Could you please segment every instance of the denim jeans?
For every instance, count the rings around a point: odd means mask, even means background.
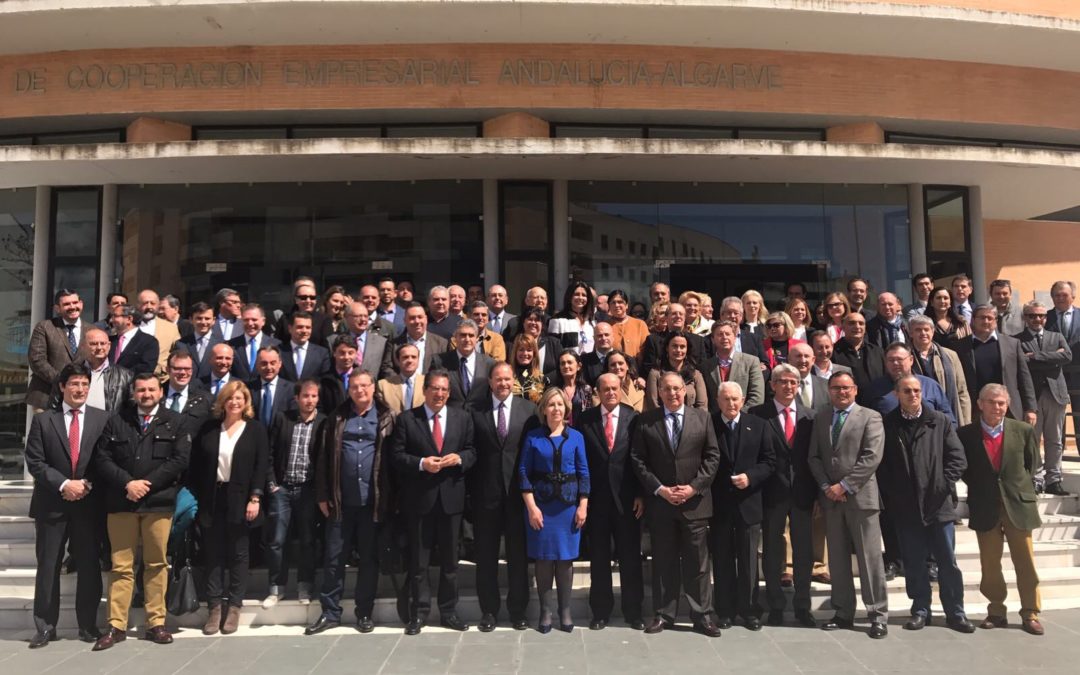
[[[300,583],[312,584],[314,580],[315,554],[314,549],[315,506],[314,486],[310,482],[302,485],[281,485],[277,491],[269,495],[269,524],[272,534],[267,553],[268,576],[270,585],[284,588],[288,580],[288,567],[285,554],[287,549],[288,535],[291,523],[295,524],[299,539],[299,560],[297,577]]]
[[[963,601],[964,595],[963,578],[955,558],[955,525],[951,522],[936,523],[926,526],[918,522],[897,519],[895,523],[904,564],[907,595],[912,601],[911,614],[929,617],[932,591],[927,566],[928,555],[932,553],[938,566],[939,596],[947,618],[965,617]]]

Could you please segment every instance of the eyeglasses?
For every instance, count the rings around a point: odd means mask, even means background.
[[[1030,313],[1028,314],[1024,314],[1025,318],[1031,319],[1046,320],[1047,318],[1047,313],[1037,314]]]
[[[831,385],[828,387],[830,391],[839,392],[847,392],[852,390],[856,387],[853,385]]]
[[[832,303],[827,303],[826,306],[828,308],[844,307],[842,302],[834,302]]]
[[[294,297],[298,300],[312,301],[317,299],[317,295],[297,295]]]
[[[169,368],[171,371],[179,373],[190,373],[194,370],[190,367],[185,368],[181,367],[176,367],[174,366]]]
[[[781,328],[785,327],[783,323],[775,322],[771,322],[773,323],[768,323],[767,322],[766,327],[770,329]]]

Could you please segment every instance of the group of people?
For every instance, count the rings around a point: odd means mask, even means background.
[[[457,613],[459,544],[463,529],[471,529],[481,631],[495,630],[504,596],[511,627],[526,629],[531,560],[540,609],[538,631],[571,630],[572,561],[584,556],[590,561],[590,629],[603,630],[616,610],[611,562],[618,561],[621,616],[632,628],[655,634],[674,624],[684,595],[696,630],[713,638],[737,622],[752,630],[785,622],[786,587],[793,587],[794,621],[812,628],[810,581],[831,583],[834,615],[821,629],[852,628],[856,606],[850,555],[855,552],[872,639],[888,635],[886,581],[903,572],[913,607],[904,628],[917,631],[931,622],[931,579],[938,580],[947,626],[968,634],[962,576],[954,554],[958,480],[967,484],[970,525],[978,534],[988,629],[1007,625],[1001,555],[1007,540],[1016,572],[1024,630],[1043,634],[1030,531],[1040,525],[1035,490],[1060,495],[1063,429],[1070,388],[1063,371],[1080,348],[1072,282],[1055,283],[1052,309],[1034,301],[1015,309],[1008,280],[991,284],[992,304],[970,306],[970,278],[956,277],[950,291],[917,274],[914,304],[905,308],[892,292],[878,293],[876,312],[867,307],[870,285],[857,277],[811,310],[803,284],[789,284],[784,310],[769,312],[757,290],[713,304],[709,295],[652,284],[646,321],[632,315],[630,297],[619,289],[601,295],[584,282],[572,282],[555,314],[544,288],[529,288],[516,315],[504,287],[432,287],[421,305],[410,283],[384,278],[351,296],[339,285],[318,293],[314,279],[296,279],[290,309],[269,311],[227,287],[182,315],[178,299],[145,289],[135,297],[112,293],[104,321],[88,324],[78,292],[57,291],[53,316],[33,328],[27,403],[36,410],[25,445],[38,541],[32,649],[56,639],[61,568],[67,549],[78,575],[76,609],[81,637],[102,651],[125,639],[137,568],[142,568],[147,640],[167,645],[165,597],[177,502],[197,504],[196,535],[206,572],[207,634],[236,632],[247,587],[252,530],[264,524],[269,586],[262,607],[270,609],[285,596],[290,531],[298,535],[298,601],[318,600],[323,611],[305,633],[315,635],[342,623],[346,563],[356,564],[355,611],[359,632],[370,632],[386,534],[399,531],[408,580],[398,600],[406,635],[419,634],[431,616],[430,564],[439,568],[438,622],[454,630],[469,629]],[[108,550],[108,629],[97,630],[103,546]],[[643,522],[651,544],[652,617],[644,615]],[[500,556],[506,560],[507,588],[499,588]]]

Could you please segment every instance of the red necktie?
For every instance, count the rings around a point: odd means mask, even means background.
[[[795,434],[795,426],[796,426],[794,409],[790,407],[785,409],[785,435],[788,446],[793,446],[793,441]]]
[[[439,454],[442,455],[443,445],[443,436],[439,420],[439,415],[437,414],[433,416],[432,436]]]
[[[69,442],[72,472],[72,478],[76,477],[76,470],[79,459],[80,447],[80,429],[78,415],[80,411],[76,409],[71,409],[72,421],[69,427]]]
[[[613,414],[609,411],[606,415],[605,427],[604,428],[606,440],[609,452],[609,454],[613,451],[614,441]]]
[[[114,355],[113,362],[114,364],[117,363],[120,357],[123,346],[125,336],[123,334],[119,335]]]

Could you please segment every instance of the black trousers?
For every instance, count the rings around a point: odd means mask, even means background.
[[[59,618],[60,602],[60,574],[65,554],[70,539],[70,552],[77,571],[76,614],[79,629],[89,630],[96,629],[98,607],[102,597],[102,586],[98,532],[98,513],[94,505],[87,504],[84,508],[74,508],[68,517],[56,519],[39,519],[35,520],[37,565],[33,614],[36,629],[41,633],[55,629]]]
[[[788,500],[766,505],[761,526],[762,536],[762,573],[765,584],[766,603],[756,602],[770,610],[784,611],[787,601],[780,581],[786,567],[786,545],[784,539],[785,527],[790,517],[790,531],[794,585],[793,609],[797,611],[809,610],[811,606],[811,579],[813,571],[812,506],[808,509],[803,509]]]
[[[903,557],[901,551],[898,531],[889,512],[883,510],[879,512],[879,519],[882,537],[883,547],[883,560],[886,565],[892,563],[899,564],[903,564]]]
[[[431,607],[431,594],[428,571],[433,546],[438,545],[440,575],[438,593],[438,604],[441,616],[446,616],[455,613],[458,600],[457,576],[459,535],[462,513],[448,514],[444,512],[440,501],[436,500],[434,507],[426,514],[408,514],[406,518],[409,540],[409,569],[411,600],[410,613],[412,619],[427,622]]]
[[[223,599],[227,597],[228,604],[233,607],[242,607],[248,579],[250,563],[249,552],[249,527],[247,523],[236,524],[227,522],[226,512],[227,496],[225,487],[220,487],[215,495],[211,526],[203,528],[203,544],[207,571],[206,590],[209,606],[213,608],[221,604]],[[226,572],[228,576],[227,584],[225,578]]]
[[[520,496],[512,495],[504,499],[500,505],[494,508],[476,508],[473,512],[475,543],[477,593],[481,612],[497,617],[500,609],[499,566],[500,542],[504,542],[507,565],[508,583],[506,603],[511,620],[524,619],[529,599],[528,559],[526,552],[524,503]]]
[[[691,617],[695,621],[705,618],[712,612],[713,602],[710,574],[707,519],[688,520],[680,513],[667,508],[660,507],[651,510],[647,509],[653,556],[653,606],[655,612],[669,622],[674,622],[678,614],[680,591],[684,591],[688,599]]]
[[[345,589],[345,565],[351,551],[355,549],[359,555],[355,591],[355,612],[357,617],[372,617],[377,591],[379,572],[378,526],[374,520],[374,506],[360,507],[343,507],[340,521],[329,519],[326,525],[326,556],[320,600],[324,616],[334,621],[340,621],[342,614],[341,600]]]
[[[735,505],[730,505],[716,510],[710,525],[715,591],[715,609],[719,616],[727,618],[756,616],[760,613],[754,602],[758,581],[757,553],[761,532],[761,523],[748,524],[743,521]]]
[[[620,579],[621,607],[624,618],[627,622],[641,620],[644,591],[641,552],[641,525],[631,510],[620,514],[612,498],[608,496],[590,501],[586,530],[589,540],[590,579],[589,604],[594,619],[609,620],[614,607],[614,596],[612,584],[611,563],[614,554],[619,563]]]

